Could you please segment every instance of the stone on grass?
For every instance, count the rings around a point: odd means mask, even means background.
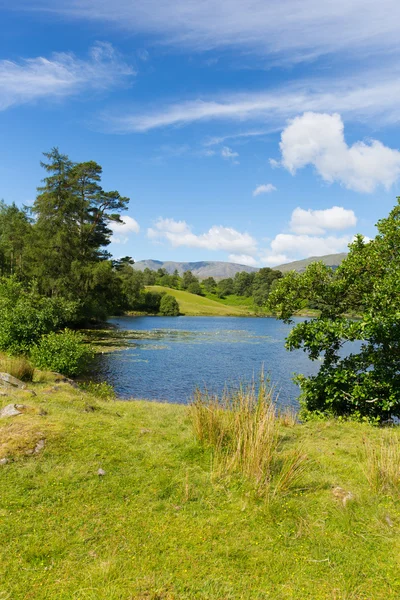
[[[337,486],[333,488],[332,492],[335,497],[342,502],[343,506],[346,506],[347,502],[353,500],[354,500],[354,496],[352,492],[344,490],[341,486]]]
[[[0,465],[4,465],[9,463],[11,461],[7,458],[3,458],[1,459],[0,460]]]
[[[26,389],[26,384],[20,380],[7,373],[3,372],[0,372],[0,384],[7,386],[15,387],[21,389]]]
[[[106,474],[105,470],[104,470],[101,468],[99,468],[97,472],[98,476],[101,477],[105,476]]]
[[[23,410],[24,406],[25,405],[20,405],[10,404],[1,409],[0,412],[0,418],[12,417],[13,416],[18,416],[22,414],[21,407]]]
[[[37,443],[34,449],[34,454],[37,454],[43,450],[45,446],[45,441],[44,439],[40,439]]]

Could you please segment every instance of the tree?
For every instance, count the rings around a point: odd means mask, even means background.
[[[41,163],[47,173],[34,204],[32,211],[36,218],[33,228],[32,242],[29,253],[30,275],[38,280],[41,292],[46,295],[57,296],[79,300],[82,307],[82,315],[86,316],[96,308],[100,309],[111,304],[117,281],[106,247],[110,242],[112,231],[108,225],[114,221],[121,221],[119,213],[127,208],[129,199],[120,195],[117,191],[105,192],[100,185],[102,169],[98,164],[92,161],[74,164],[66,155],[61,154],[56,147],[49,152],[44,154],[48,161]],[[100,262],[107,262],[109,266],[99,267]],[[104,280],[106,276],[110,279],[107,285]]]
[[[273,287],[275,282],[282,277],[282,272],[266,267],[260,269],[254,276],[253,281],[252,292],[254,303],[258,306],[263,306],[267,302],[270,292]]]
[[[220,280],[217,285],[217,295],[221,298],[225,297],[225,296],[234,294],[234,290],[233,279],[231,278],[226,278],[221,280]]]
[[[202,289],[198,281],[196,281],[191,283],[190,283],[187,289],[187,291],[193,294],[198,295],[202,295]]]
[[[143,272],[144,280],[144,285],[147,286],[154,285],[156,281],[157,277],[157,276],[156,272],[151,270],[147,267],[146,267]]]
[[[194,276],[190,270],[184,272],[182,280],[182,289],[186,290],[192,282],[193,283],[198,282],[198,279]]]
[[[215,293],[217,284],[214,278],[212,277],[208,277],[203,281],[203,285],[207,293],[213,294]]]
[[[29,239],[32,229],[31,221],[28,216],[26,208],[20,209],[14,204],[8,205],[0,200],[0,266],[2,275],[10,275],[17,274],[21,276],[23,275],[25,267],[26,250],[29,245]]]
[[[323,359],[318,374],[310,377],[298,376],[296,380],[300,383],[302,404],[307,411],[316,411],[336,415],[353,415],[381,421],[400,414],[400,197],[398,202],[387,218],[377,222],[378,234],[372,241],[366,242],[360,234],[349,247],[349,254],[335,272],[322,263],[311,264],[303,274],[291,272],[278,282],[269,299],[269,308],[275,310],[279,318],[288,322],[305,300],[310,301],[320,310],[320,317],[297,324],[288,336],[286,344],[290,350],[302,348],[312,360]],[[349,313],[356,313],[360,319],[352,320],[345,316]],[[358,342],[357,346],[348,347],[348,342]]]
[[[253,282],[255,275],[254,273],[248,273],[244,271],[236,273],[233,281],[233,285],[234,293],[239,296],[250,297],[252,294],[252,290]]]
[[[171,295],[165,294],[162,298],[160,304],[159,311],[161,315],[166,316],[179,316],[179,305],[176,299]]]

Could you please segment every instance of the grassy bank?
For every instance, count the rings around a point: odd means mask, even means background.
[[[249,307],[245,306],[232,306],[226,305],[221,302],[205,297],[196,295],[183,290],[177,290],[163,286],[147,286],[145,290],[157,292],[164,292],[175,297],[179,304],[181,313],[187,316],[243,316],[254,315],[254,311]]]
[[[319,422],[299,425],[287,420],[279,425],[278,460],[299,446],[309,459],[303,479],[294,488],[273,496],[259,495],[249,480],[221,472],[212,450],[200,445],[194,435],[187,407],[147,402],[103,402],[64,383],[53,383],[47,379],[30,385],[37,396],[21,391],[0,399],[0,407],[13,402],[30,406],[22,416],[0,419],[0,457],[10,461],[0,466],[0,598],[12,600],[88,599],[92,600],[167,599],[278,599],[383,600],[400,597],[400,504],[395,472],[384,477],[385,471],[398,453],[399,433],[355,423]],[[44,440],[44,449],[32,454],[39,441]]]

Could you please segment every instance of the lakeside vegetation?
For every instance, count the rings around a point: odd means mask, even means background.
[[[206,439],[198,440],[189,407],[151,402],[103,401],[94,395],[56,381],[53,375],[36,372],[31,387],[36,397],[23,390],[12,392],[11,401],[29,407],[19,416],[0,420],[0,460],[6,458],[8,464],[0,464],[1,492],[0,515],[0,597],[21,600],[39,600],[80,598],[91,600],[150,600],[235,599],[386,600],[400,596],[400,579],[398,575],[400,512],[398,471],[393,468],[393,460],[399,458],[399,431],[379,428],[363,423],[328,420],[299,424],[288,414],[273,422],[274,439],[272,488],[260,488],[254,478],[239,468],[228,469],[217,448]],[[300,479],[275,492],[279,470],[300,449],[307,462]],[[11,400],[1,397],[1,408]],[[37,452],[33,451],[42,439],[43,447]]]

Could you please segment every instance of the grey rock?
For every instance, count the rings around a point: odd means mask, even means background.
[[[3,458],[1,459],[0,460],[0,465],[4,465],[9,463],[11,461],[7,458]]]
[[[97,472],[98,476],[101,477],[105,476],[106,474],[106,472],[101,468],[99,468]]]
[[[72,387],[76,389],[80,389],[78,384],[76,382],[69,378],[63,375],[58,373],[54,373],[55,377],[56,375],[55,382],[56,383],[68,383]]]
[[[43,450],[45,446],[45,441],[44,439],[40,439],[37,443],[34,449],[34,454],[37,454]]]
[[[12,386],[10,387],[15,387],[21,389],[26,389],[26,384],[20,380],[7,373],[1,372],[0,373],[0,384],[4,385],[7,387]]]
[[[8,417],[17,416],[22,414],[21,410],[18,409],[23,408],[23,405],[20,405],[10,404],[1,409],[0,412],[0,418],[4,418]]]

